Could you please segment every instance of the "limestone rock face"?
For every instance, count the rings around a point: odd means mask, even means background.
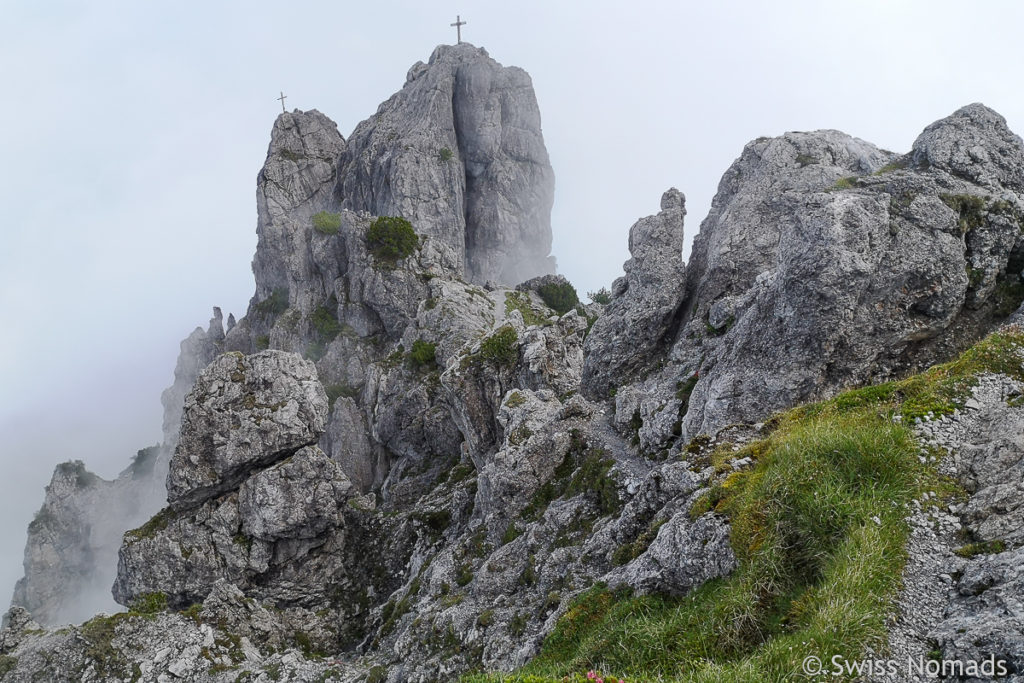
[[[1024,146],[997,114],[979,105],[971,105],[928,127],[908,155],[901,157],[834,130],[791,134],[752,141],[722,179],[710,213],[694,241],[682,302],[670,331],[671,351],[660,357],[666,366],[641,381],[590,389],[614,388],[622,425],[638,422],[642,448],[659,448],[676,437],[712,434],[729,423],[751,423],[798,402],[826,397],[849,385],[890,379],[953,356],[1013,311],[1020,302],[1021,215],[1024,202],[1015,174],[1024,162]],[[597,352],[588,362],[587,382],[609,363]],[[597,322],[588,350],[603,349],[604,326]],[[669,290],[677,280],[670,278],[663,282]]]
[[[337,130],[336,124],[316,110],[305,112],[282,113],[275,121],[266,160],[257,180],[258,244],[252,267],[257,276],[255,301],[261,301],[271,296],[275,289],[296,293],[307,290],[312,283],[318,283],[319,278],[307,256],[311,241],[315,236],[309,223],[313,214],[326,208],[335,179],[337,162],[345,147],[345,141]]]
[[[649,365],[659,354],[663,355],[670,340],[665,338],[674,332],[674,317],[682,301],[685,283],[685,268],[682,261],[683,223],[686,212],[684,195],[673,187],[662,196],[660,213],[639,220],[630,230],[629,247],[632,258],[624,264],[625,275],[613,284],[611,301],[605,308],[586,339],[583,387],[591,396],[603,398],[642,368]]]
[[[293,354],[277,351],[266,351],[246,357],[236,353],[223,354],[200,374],[193,390],[186,400],[180,440],[171,462],[167,480],[168,502],[177,511],[193,507],[219,494],[236,488],[254,470],[290,456],[304,446],[315,444],[326,428],[327,400],[313,364]]]
[[[347,497],[352,485],[338,465],[316,447],[305,447],[283,462],[259,472],[244,482],[239,491],[239,513],[242,519],[242,531],[245,535],[268,541],[275,541],[290,538],[301,539],[317,537],[333,526],[338,526],[341,518],[339,506]]]
[[[912,162],[917,168],[933,166],[982,186],[997,190],[1004,187],[1019,193],[1024,190],[1024,159],[1020,153],[1021,138],[1010,130],[1002,116],[980,103],[974,103],[958,110],[953,114],[928,126],[913,144]]]
[[[541,132],[540,115],[529,74],[518,68],[500,66],[481,49],[465,43],[437,48],[427,64],[419,63],[410,69],[405,86],[351,133],[340,167],[336,194],[345,208],[380,215],[399,215],[409,219],[417,230],[450,247],[457,268],[465,267],[466,279],[479,283],[492,280],[509,285],[552,270],[550,217],[554,180]]]

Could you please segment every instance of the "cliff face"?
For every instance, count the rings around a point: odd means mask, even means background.
[[[623,290],[624,305],[613,297],[606,320],[589,337],[584,389],[597,398],[616,387],[616,412],[643,421],[639,436],[644,447],[657,448],[680,435],[712,434],[732,422],[753,422],[796,403],[830,396],[840,388],[897,377],[954,355],[1011,313],[1021,303],[1021,219],[1024,200],[1015,171],[1024,160],[1024,145],[999,115],[980,105],[971,105],[928,127],[905,156],[884,152],[863,141],[835,131],[797,133],[751,142],[725,175],[694,244],[685,279],[652,273],[633,274],[653,293],[634,303],[635,285]],[[621,343],[612,331],[646,308],[658,311],[660,324],[642,343],[658,347],[630,362],[629,373],[612,374]],[[639,358],[645,358],[646,380],[634,381]],[[671,302],[678,302],[672,322],[664,322]],[[679,399],[661,399],[680,391]]]
[[[405,86],[345,141],[322,113],[297,111],[278,116],[258,185],[256,291],[246,316],[222,333],[219,318],[185,342],[173,387],[164,394],[168,432],[148,484],[164,480],[166,508],[122,537],[113,595],[134,612],[61,632],[36,633],[24,611],[12,610],[0,638],[0,662],[14,677],[111,678],[233,680],[242,672],[298,680],[438,680],[476,668],[510,670],[529,660],[578,596],[600,581],[614,591],[674,600],[715,579],[730,580],[758,548],[737,543],[724,500],[772,451],[778,420],[762,423],[772,412],[870,380],[886,379],[955,355],[1010,314],[1024,297],[1020,281],[1023,146],[996,113],[974,104],[927,128],[909,154],[901,157],[832,130],[752,141],[725,175],[686,265],[681,260],[685,198],[674,188],[663,195],[659,212],[629,230],[630,258],[606,305],[583,306],[565,279],[552,275],[516,282],[549,270],[551,177],[528,77],[468,45],[437,48],[428,65],[414,65]],[[60,523],[51,531],[31,530],[25,587],[40,586],[49,563],[65,575],[100,565],[85,525],[106,499],[135,500],[74,465],[60,467],[46,499]],[[984,541],[1013,541],[1011,507],[1016,494],[978,479],[963,522]],[[35,619],[54,623],[60,577],[43,589],[18,587]],[[949,652],[967,647],[949,620],[919,627],[899,646],[922,649],[932,628]],[[969,398],[1010,425],[1017,419],[1008,386]],[[978,632],[992,619],[987,606],[949,594],[939,597]],[[951,452],[977,443],[980,422],[941,432]],[[1008,592],[1020,578],[1005,565],[976,565]],[[975,470],[958,464],[949,473],[966,482]],[[991,462],[1019,463],[999,450]],[[981,381],[975,369],[957,387]],[[948,404],[968,410],[967,394]]]
[[[415,223],[422,234],[433,237],[450,249],[455,268],[464,268],[466,279],[474,283],[494,282],[512,284],[555,270],[550,254],[551,242],[550,213],[553,200],[554,178],[541,132],[540,115],[529,74],[517,67],[502,67],[482,49],[464,43],[436,48],[427,64],[417,63],[410,70],[404,87],[354,130],[341,161],[336,193],[343,207],[376,215],[402,215]]]

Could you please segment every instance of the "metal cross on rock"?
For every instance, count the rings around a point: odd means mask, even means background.
[[[461,45],[461,26],[466,24],[468,22],[461,21],[460,15],[457,15],[457,21],[449,25],[457,28],[457,43]]]
[[[287,97],[283,95],[283,91],[279,94],[282,95],[278,98],[275,98],[280,100],[282,105],[282,113],[286,112],[284,101]]]

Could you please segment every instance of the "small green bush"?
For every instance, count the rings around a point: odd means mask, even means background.
[[[258,335],[255,340],[255,347],[259,350],[265,350],[269,348],[270,344],[270,340],[269,335]]]
[[[400,217],[383,216],[376,219],[371,223],[366,236],[368,249],[375,258],[393,265],[396,261],[404,259],[412,255],[419,243],[419,239],[408,220]]]
[[[548,283],[540,286],[536,291],[546,305],[556,311],[559,315],[563,315],[576,306],[579,302],[578,296],[576,290],[570,283]]]
[[[335,339],[340,333],[342,328],[337,318],[336,311],[337,302],[333,297],[325,304],[318,307],[310,316],[310,321],[319,341],[326,344]]]
[[[595,292],[588,292],[587,295],[592,302],[603,305],[607,305],[611,300],[611,292],[606,287],[602,287]]]
[[[500,366],[512,366],[518,359],[517,335],[513,327],[506,325],[480,343],[479,357],[486,361],[492,362]]]
[[[434,366],[436,365],[435,355],[436,351],[436,344],[417,339],[413,343],[412,348],[409,354],[409,359],[412,366],[417,369],[421,369]]]
[[[287,288],[280,287],[272,290],[271,294],[265,299],[256,304],[254,308],[257,314],[269,318],[275,318],[285,311],[289,305],[289,292]]]
[[[453,157],[453,153],[451,149],[446,147],[440,149],[438,155],[440,161],[446,163],[450,161]]]
[[[339,232],[342,223],[340,214],[322,211],[312,216],[313,227],[319,232],[326,235],[335,235]]]
[[[470,563],[462,563],[460,566],[456,575],[455,580],[460,587],[465,586],[473,580],[474,575]]]

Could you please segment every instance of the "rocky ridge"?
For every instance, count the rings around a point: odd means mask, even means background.
[[[12,682],[43,672],[61,678],[168,680],[266,679],[286,665],[296,679],[437,680],[476,668],[509,670],[531,659],[575,596],[598,581],[642,593],[682,595],[737,568],[727,519],[716,511],[692,514],[711,487],[751,462],[712,466],[705,455],[727,441],[736,449],[766,434],[765,417],[777,410],[871,380],[890,378],[961,350],[1014,310],[1024,296],[1019,283],[1022,201],[1015,175],[1024,147],[996,113],[974,104],[927,128],[904,158],[832,130],[752,141],[726,174],[687,264],[681,262],[685,200],[676,189],[664,193],[659,214],[639,221],[630,232],[630,259],[606,306],[580,304],[566,281],[548,277],[516,282],[546,270],[550,176],[527,76],[503,69],[474,47],[438,48],[429,64],[413,66],[407,85],[345,141],[318,111],[279,116],[258,185],[256,292],[247,314],[221,337],[212,331],[192,344],[227,353],[209,361],[180,396],[184,414],[167,478],[168,508],[124,537],[114,595],[134,613],[40,634],[21,611],[11,611],[0,645]],[[398,251],[385,251],[369,235],[383,227]],[[379,217],[403,216],[417,237],[405,245],[402,224]],[[159,631],[173,634],[165,654],[155,641]],[[47,663],[45,651],[67,654]]]

